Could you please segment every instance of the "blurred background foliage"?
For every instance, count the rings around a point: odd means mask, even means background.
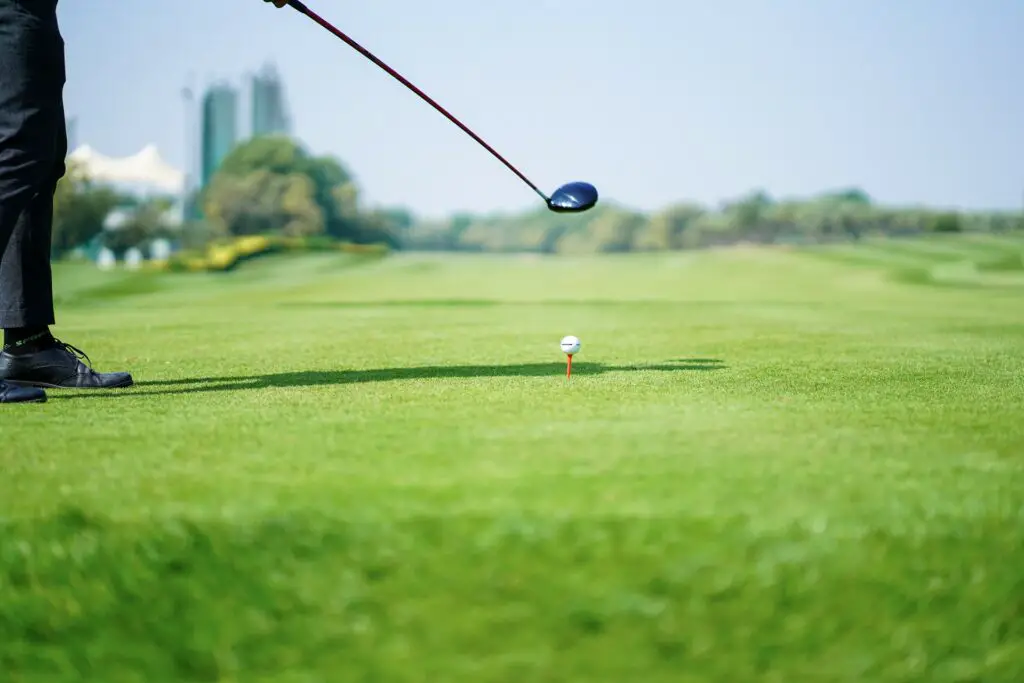
[[[927,234],[968,232],[999,233],[1024,227],[1024,215],[1018,212],[968,212],[925,206],[888,206],[877,203],[859,188],[845,188],[805,198],[777,198],[757,189],[713,207],[682,200],[652,213],[605,201],[584,215],[556,214],[542,206],[524,213],[477,215],[459,213],[440,220],[425,220],[400,207],[364,207],[354,173],[332,156],[317,156],[288,136],[263,136],[241,143],[227,156],[210,182],[188,200],[197,209],[176,224],[164,218],[173,202],[163,197],[134,198],[91,181],[72,160],[55,196],[54,256],[58,258],[87,243],[98,243],[119,255],[132,247],[143,249],[155,239],[168,239],[179,250],[193,253],[234,238],[257,235],[275,238],[328,241],[391,250],[566,254],[646,252],[696,249],[744,243],[769,244],[807,244],[855,241],[868,237],[904,237]],[[119,212],[120,219],[110,227],[113,212]]]

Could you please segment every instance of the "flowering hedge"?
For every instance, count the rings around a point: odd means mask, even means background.
[[[239,237],[231,240],[212,243],[203,251],[185,251],[174,254],[168,260],[152,262],[151,266],[156,269],[178,272],[195,272],[228,271],[245,261],[253,258],[270,254],[297,251],[332,251],[341,253],[380,257],[385,255],[390,251],[386,245],[376,244],[366,245],[341,242],[328,238],[310,238],[256,235]]]

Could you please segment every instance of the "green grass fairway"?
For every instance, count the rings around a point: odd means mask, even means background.
[[[139,386],[115,395],[51,391],[49,403],[0,410],[0,679],[6,682],[127,681],[486,683],[1024,682],[1024,238],[965,237],[810,249],[734,249],[702,253],[565,258],[405,255],[365,263],[330,254],[268,258],[219,275],[104,274],[89,266],[58,265],[59,337],[88,351],[98,369],[132,369]],[[584,341],[568,384],[558,341],[570,333]]]

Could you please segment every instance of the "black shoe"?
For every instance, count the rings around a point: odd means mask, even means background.
[[[47,400],[46,392],[42,389],[33,387],[18,387],[0,380],[0,404],[5,403],[41,403]]]
[[[92,363],[84,352],[68,344],[55,340],[43,348],[34,352],[13,354],[6,352],[0,353],[0,380],[17,387],[61,388],[80,389],[102,389],[123,388],[132,386],[133,382],[132,376],[126,372],[98,373],[79,359]]]

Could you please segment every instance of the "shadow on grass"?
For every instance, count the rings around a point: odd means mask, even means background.
[[[535,363],[530,364],[438,366],[352,370],[303,371],[244,376],[197,377],[168,380],[138,381],[134,388],[116,392],[77,393],[62,398],[105,397],[130,397],[142,395],[167,395],[277,388],[308,387],[432,379],[458,379],[516,377],[560,377],[564,371],[564,365],[559,363]],[[611,365],[589,362],[578,362],[573,365],[573,377],[598,375],[614,372],[703,372],[725,369],[724,363],[718,359],[701,359],[691,358],[654,365]]]

